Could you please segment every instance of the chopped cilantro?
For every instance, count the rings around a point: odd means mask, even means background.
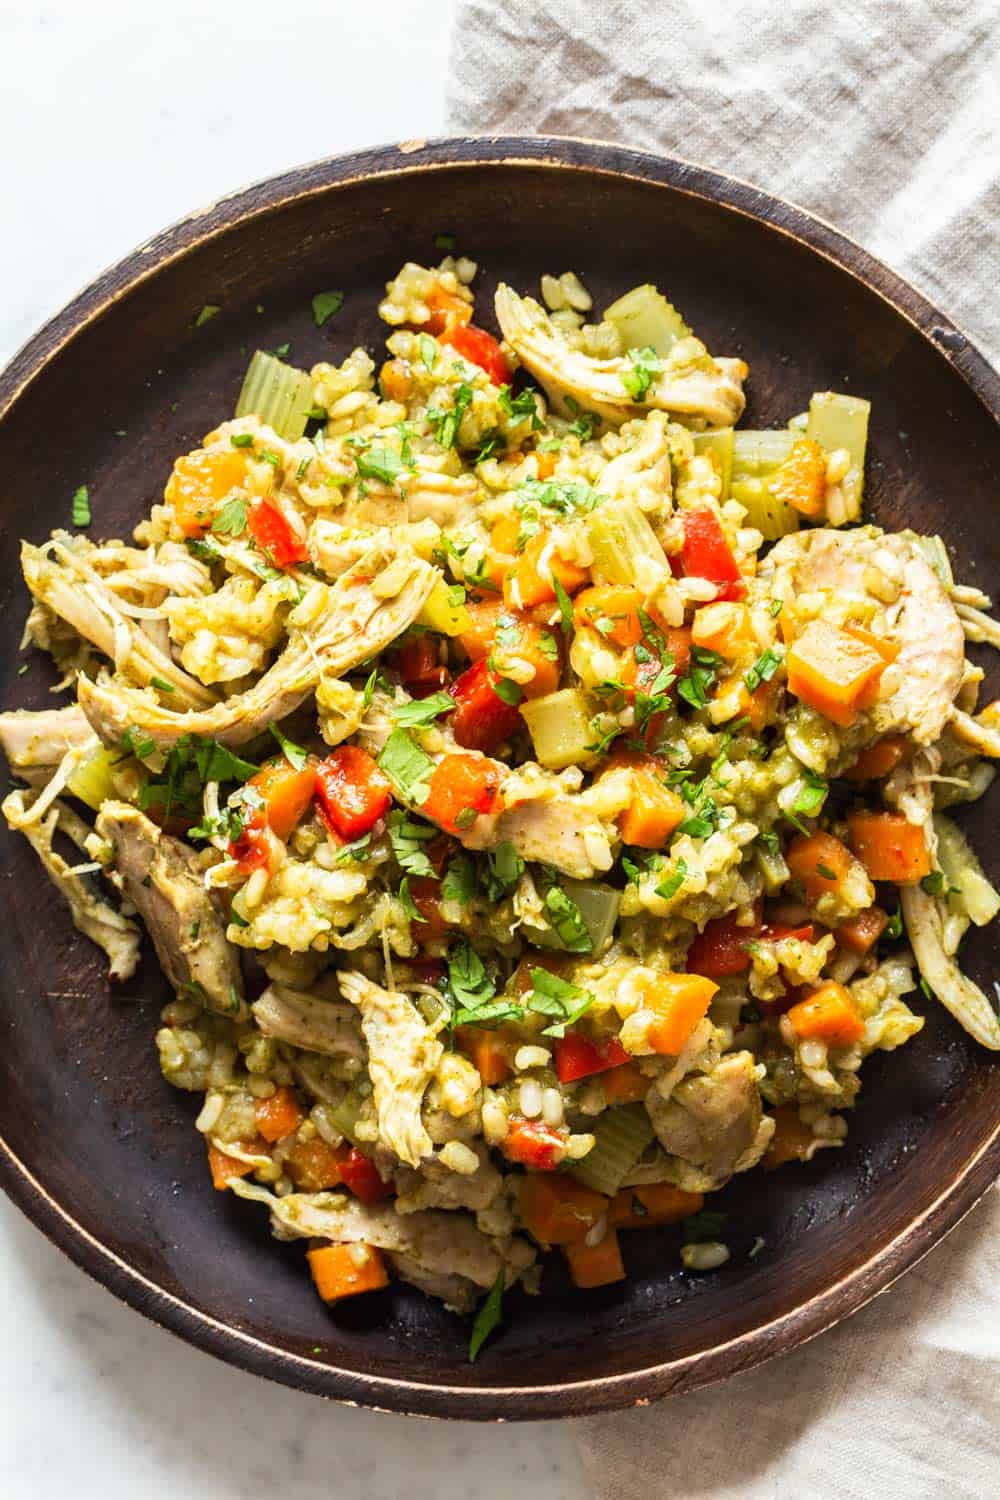
[[[564,634],[569,634],[573,628],[573,605],[564,587],[557,577],[553,574],[552,582],[560,614],[560,628]]]
[[[396,723],[406,727],[423,726],[431,723],[440,716],[455,709],[457,701],[446,692],[436,692],[423,699],[414,700],[405,704],[393,705],[391,712]]]
[[[421,362],[428,371],[433,370],[438,358],[439,347],[435,339],[426,333],[422,333],[417,336]]]
[[[496,993],[496,989],[479,955],[465,938],[458,940],[449,951],[447,961],[448,973],[447,977],[448,989],[458,1008],[455,1019],[457,1024],[480,1024],[480,1018],[476,1013],[492,1001]],[[501,1005],[511,1009],[511,1002],[502,1000]]]
[[[567,1026],[573,1025],[595,1002],[595,996],[589,991],[563,980],[545,969],[531,968],[530,975],[532,987],[525,1001],[526,1008],[542,1015],[553,1017],[553,1023],[544,1029],[542,1035],[563,1038]]]
[[[472,898],[475,891],[475,865],[470,855],[464,854],[455,857],[449,864],[442,881],[441,894],[444,901],[467,905]]]
[[[367,479],[376,479],[390,485],[395,484],[407,467],[399,453],[384,445],[378,445],[358,454],[356,459],[357,469],[360,476]]]
[[[902,935],[903,927],[903,923],[901,910],[898,906],[890,915],[888,924],[886,928],[886,936],[891,939],[896,940]]]
[[[455,446],[462,418],[472,401],[473,388],[464,382],[456,386],[453,407],[444,411],[428,408],[427,415],[437,441],[446,450]]]
[[[688,673],[679,679],[677,687],[678,695],[696,709],[707,708],[710,692],[716,682],[718,671],[722,664],[722,658],[715,652],[694,646],[691,651],[691,663]]]
[[[946,878],[942,870],[934,870],[922,879],[920,883],[923,890],[932,895],[941,895],[947,888]]]
[[[686,862],[683,858],[678,858],[670,875],[656,886],[656,894],[666,900],[671,899],[682,886],[688,873]]]
[[[411,921],[421,921],[421,915],[413,900],[409,887],[408,877],[403,877],[397,894],[407,918]]]
[[[502,1306],[505,1278],[504,1270],[502,1266],[490,1291],[477,1312],[469,1342],[468,1357],[470,1362],[474,1362],[486,1340],[502,1322]]]
[[[248,502],[245,498],[237,496],[226,502],[215,517],[211,527],[213,533],[220,535],[239,536],[246,530]]]
[[[253,446],[254,438],[251,433],[239,433],[237,434],[231,434],[230,439],[231,445],[235,448],[248,448]]]
[[[580,909],[560,886],[552,885],[546,893],[544,901],[545,909],[550,922],[564,948],[570,952],[589,953],[593,947],[591,935]]]
[[[326,291],[314,295],[311,300],[312,311],[315,324],[318,328],[323,326],[329,318],[340,310],[344,301],[344,293],[340,291]]]
[[[784,659],[781,652],[769,647],[762,653],[744,675],[744,681],[748,690],[753,693],[763,682],[769,681],[782,664]]]
[[[71,515],[73,525],[82,528],[89,526],[92,520],[88,489],[87,485],[81,485],[75,491],[72,498]]]
[[[628,395],[635,401],[640,401],[646,396],[654,377],[661,369],[659,357],[651,346],[640,349],[630,349],[627,354],[633,368],[622,377],[622,382]]]
[[[175,691],[174,685],[157,676],[150,677],[150,685],[164,693],[171,694]]]
[[[219,561],[222,555],[217,544],[209,538],[185,538],[185,544],[189,552],[198,559],[210,563]]]
[[[194,327],[197,328],[202,326],[219,313],[221,309],[220,305],[204,304],[194,320]]]
[[[430,825],[418,821],[405,812],[397,809],[390,812],[387,822],[392,849],[398,863],[405,872],[416,876],[433,877],[436,873],[423,847],[437,836],[437,829]]]
[[[536,391],[528,387],[513,396],[511,385],[505,384],[500,387],[498,393],[498,402],[504,413],[513,421],[529,417],[531,424],[530,431],[538,430],[543,426],[538,414]]]
[[[485,886],[487,896],[490,901],[497,901],[510,891],[518,882],[525,869],[525,862],[517,853],[512,843],[504,841],[488,854],[488,873]]]
[[[278,743],[288,761],[296,771],[302,770],[308,758],[306,750],[286,737],[276,723],[272,722],[268,726],[272,735]]]

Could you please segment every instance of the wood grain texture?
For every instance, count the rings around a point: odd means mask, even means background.
[[[231,412],[250,351],[290,341],[295,364],[345,356],[356,343],[383,346],[374,305],[401,261],[434,257],[433,235],[446,229],[481,263],[480,310],[500,275],[530,291],[542,270],[577,269],[600,302],[642,280],[660,283],[715,352],[744,355],[751,367],[748,425],[777,425],[805,406],[812,389],[838,387],[873,399],[868,507],[885,526],[945,531],[961,577],[989,589],[1000,584],[1000,535],[992,514],[1000,484],[1000,381],[957,329],[906,284],[828,226],[748,186],[689,165],[591,142],[536,139],[446,141],[404,150],[391,147],[319,163],[251,188],[171,228],[103,276],[35,336],[0,376],[0,472],[4,479],[0,702],[35,707],[51,702],[43,663],[18,678],[16,651],[26,606],[16,545],[68,522],[73,488],[90,485],[95,535],[124,537],[161,492],[173,458]],[[721,1272],[697,1278],[680,1273],[677,1230],[632,1234],[624,1242],[629,1281],[593,1294],[574,1294],[558,1265],[547,1270],[542,1298],[510,1297],[506,1331],[469,1367],[466,1325],[404,1286],[331,1313],[314,1298],[300,1247],[277,1245],[257,1209],[210,1191],[193,1101],[161,1081],[152,1040],[165,990],[151,955],[125,992],[109,993],[96,952],[76,934],[24,842],[4,836],[0,1075],[0,1182],[30,1217],[79,1264],[142,1312],[215,1355],[296,1387],[378,1408],[463,1418],[539,1418],[612,1409],[708,1384],[793,1346],[855,1310],[925,1253],[972,1205],[1000,1171],[1000,1067],[932,1004],[924,1032],[901,1052],[869,1061],[847,1148],[801,1169],[745,1176],[724,1191],[734,1261]],[[996,878],[993,798],[963,820]],[[968,949],[971,972],[989,987],[997,963],[997,937],[979,933]],[[344,309],[320,331],[312,325],[310,296],[332,287],[346,291]],[[198,330],[192,322],[205,302],[223,310]],[[745,1254],[758,1235],[767,1243],[754,1262]]]

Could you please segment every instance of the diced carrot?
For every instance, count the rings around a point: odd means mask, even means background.
[[[750,955],[747,946],[760,932],[760,904],[758,903],[754,922],[740,925],[735,911],[709,921],[701,932],[694,937],[688,949],[685,962],[689,972],[714,978],[729,977],[746,972],[750,965]]]
[[[458,638],[459,644],[473,662],[477,661],[487,656],[493,645],[501,614],[509,612],[504,604],[498,598],[479,602],[471,601],[467,602],[465,608],[470,622],[468,627]]]
[[[297,1141],[284,1159],[283,1168],[299,1189],[309,1192],[317,1192],[336,1187],[342,1184],[341,1161],[342,1153],[317,1136],[309,1141]]]
[[[827,980],[804,999],[791,1007],[786,1014],[797,1036],[802,1040],[819,1040],[835,1047],[849,1046],[864,1036],[865,1024],[857,1005],[848,989],[837,981]]]
[[[700,1211],[704,1203],[703,1193],[684,1190],[669,1183],[658,1183],[621,1189],[612,1199],[608,1215],[609,1223],[616,1228],[640,1228],[676,1222]]]
[[[808,835],[797,836],[790,844],[785,855],[793,880],[801,887],[804,899],[813,907],[824,894],[834,892],[843,884],[854,864],[850,850],[838,839],[827,833],[818,831]]]
[[[636,768],[632,771],[632,803],[619,817],[618,824],[623,844],[649,849],[662,849],[671,834],[684,820],[688,813],[687,806],[678,794],[664,785],[648,769]]]
[[[521,526],[521,517],[515,512],[503,514],[494,522],[491,531],[486,563],[486,573],[498,589],[502,589],[505,579],[517,565],[518,548]]]
[[[450,325],[470,322],[472,315],[472,305],[461,298],[437,284],[430,289],[425,299],[426,304],[431,311],[431,316],[423,326],[429,333],[438,334],[442,332]]]
[[[859,912],[849,920],[838,925],[835,929],[835,935],[839,943],[853,952],[864,955],[869,952],[881,936],[888,924],[888,915],[879,907],[873,906]]]
[[[412,391],[412,377],[410,367],[407,361],[397,358],[384,362],[380,372],[380,382],[383,395],[387,400],[406,403]]]
[[[691,630],[691,639],[696,646],[715,651],[730,661],[738,659],[755,640],[749,608],[745,604],[731,601],[719,601],[701,606],[695,613]]]
[[[565,1157],[568,1132],[554,1129],[540,1121],[516,1118],[510,1122],[507,1136],[500,1147],[507,1159],[518,1162],[534,1171],[543,1172],[554,1171]]]
[[[651,1080],[642,1073],[637,1063],[633,1062],[625,1063],[602,1074],[600,1080],[607,1105],[642,1101],[648,1092]]]
[[[922,828],[910,822],[900,813],[859,811],[849,814],[847,820],[850,845],[873,881],[891,881],[899,885],[916,883],[931,872],[930,858]]]
[[[501,769],[496,762],[478,755],[454,753],[444,756],[437,765],[430,779],[427,797],[421,809],[423,815],[449,832],[459,834],[469,826],[479,814],[493,811],[499,792]]]
[[[574,600],[574,618],[577,625],[597,629],[602,636],[624,648],[634,646],[641,641],[643,633],[639,613],[643,598],[638,588],[619,585],[601,585],[584,589]]]
[[[692,626],[670,626],[662,617],[657,610],[655,603],[651,602],[648,613],[663,637],[666,650],[665,657],[669,656],[672,663],[672,669],[677,676],[683,675],[689,666],[692,641]]]
[[[519,1202],[521,1219],[526,1229],[541,1243],[547,1245],[567,1244],[584,1237],[608,1209],[608,1198],[569,1177],[552,1173],[527,1173],[521,1180]]]
[[[774,1110],[775,1130],[764,1156],[763,1165],[765,1170],[774,1170],[792,1160],[802,1161],[806,1159],[807,1152],[815,1143],[815,1137],[811,1128],[800,1120],[797,1105],[781,1105]]]
[[[859,709],[867,704],[866,690],[876,688],[887,664],[883,654],[874,646],[823,620],[813,620],[788,650],[786,659],[789,691],[838,725],[849,728],[856,720]]]
[[[591,1289],[615,1283],[626,1278],[616,1232],[613,1228],[609,1228],[599,1243],[593,1246],[587,1245],[583,1240],[562,1246],[574,1286],[581,1289]]]
[[[492,1087],[505,1081],[512,1075],[512,1069],[509,1063],[507,1046],[500,1032],[474,1026],[461,1026],[456,1029],[455,1036],[458,1047],[477,1069],[484,1085]]]
[[[278,838],[286,842],[311,805],[316,785],[316,762],[310,759],[298,770],[283,756],[262,767],[246,784],[262,797],[266,805],[267,823]]]
[[[253,1165],[239,1160],[220,1150],[211,1143],[208,1146],[208,1159],[213,1186],[218,1191],[225,1191],[232,1180],[245,1177],[254,1170]],[[259,1148],[259,1143],[253,1142],[233,1143],[246,1152],[256,1152]]]
[[[177,459],[164,491],[165,502],[173,506],[176,522],[185,536],[198,537],[210,528],[219,504],[233,489],[242,485],[246,478],[246,460],[243,452],[239,450],[194,450]]]
[[[388,1283],[388,1275],[382,1255],[378,1249],[363,1242],[352,1244],[330,1244],[307,1252],[307,1259],[318,1294],[328,1304],[356,1295],[384,1288]]]
[[[254,1107],[255,1120],[258,1132],[268,1143],[275,1143],[296,1130],[304,1118],[304,1113],[299,1104],[294,1089],[287,1085],[278,1087],[269,1098],[255,1100]]]
[[[316,794],[321,814],[327,823],[341,839],[354,840],[369,832],[387,810],[391,801],[390,782],[369,753],[358,746],[340,745],[316,767]]]
[[[542,481],[551,477],[555,470],[556,464],[556,458],[554,453],[535,450],[536,470],[537,478]]]
[[[885,736],[860,752],[856,760],[843,774],[847,779],[857,781],[880,780],[892,773],[905,759],[909,750],[909,742],[905,736],[893,734]]]
[[[719,986],[710,979],[693,973],[667,973],[659,974],[644,985],[641,996],[642,1007],[653,1011],[657,1019],[647,1028],[647,1040],[654,1053],[675,1056],[679,1055],[695,1027],[704,1017]]]
[[[503,656],[514,657],[534,668],[534,677],[520,685],[524,698],[529,700],[555,692],[559,685],[561,670],[561,657],[558,633],[512,612],[504,612],[497,623],[501,634]]]
[[[543,530],[532,537],[518,558],[514,570],[503,578],[504,602],[515,608],[526,609],[556,597],[552,579],[556,578],[567,594],[573,594],[582,588],[588,577],[587,570],[560,556],[551,548],[549,534]],[[545,554],[545,572],[541,571],[543,554]]]
[[[817,441],[802,437],[794,442],[788,456],[771,476],[768,486],[775,498],[788,504],[805,516],[815,520],[823,516],[825,509],[826,471],[826,454]]]

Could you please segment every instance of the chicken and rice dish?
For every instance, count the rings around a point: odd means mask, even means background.
[[[591,322],[592,299],[575,273],[542,276],[540,302],[501,284],[494,300],[500,340],[473,322],[473,263],[447,255],[439,267],[403,266],[378,309],[390,332],[381,369],[364,348],[305,372],[264,351],[254,355],[233,417],[181,458],[132,541],[97,541],[100,496],[73,496],[73,527],[22,548],[32,602],[24,644],[49,651],[62,675],[63,707],[0,714],[0,737],[15,779],[2,811],[31,844],[83,933],[106,952],[112,981],[134,973],[145,929],[174,993],[155,1038],[165,1079],[200,1096],[208,1183],[264,1206],[279,1240],[303,1239],[318,1294],[330,1304],[401,1278],[476,1320],[470,1355],[499,1321],[504,1288],[539,1289],[541,1253],[557,1248],[577,1288],[603,1287],[627,1276],[628,1235],[678,1223],[683,1265],[695,1273],[721,1266],[731,1254],[712,1196],[737,1173],[806,1161],[843,1143],[867,1056],[907,1044],[925,1024],[906,1001],[919,985],[986,1047],[1000,1048],[994,1004],[959,968],[958,945],[1000,902],[950,812],[984,794],[1000,751],[1000,703],[976,708],[982,670],[965,658],[966,642],[1000,642],[983,593],[955,582],[941,538],[883,531],[861,516],[868,402],[824,391],[780,430],[740,430],[747,364],[709,351],[654,286],[634,288]],[[339,293],[314,298],[317,325],[335,317]]]

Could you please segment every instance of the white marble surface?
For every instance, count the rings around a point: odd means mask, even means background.
[[[0,236],[0,358],[4,358],[95,273],[174,218],[226,191],[304,160],[381,141],[442,132],[451,0],[382,0],[377,8],[332,0],[242,0],[239,4],[177,0],[65,0],[60,4],[0,0],[0,137],[4,142],[5,233]],[[76,1270],[11,1207],[0,1199],[0,1252],[4,1267],[0,1305],[0,1493],[12,1500],[73,1495],[75,1500],[218,1500],[269,1493],[290,1500],[328,1494],[340,1500],[394,1500],[403,1494],[440,1500],[509,1500],[510,1494],[579,1500],[587,1493],[570,1429],[554,1423],[515,1428],[424,1422],[342,1409],[227,1368],[146,1322]]]

